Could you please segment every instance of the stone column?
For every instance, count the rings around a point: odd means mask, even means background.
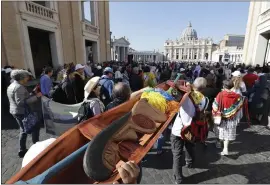
[[[123,60],[124,62],[126,59],[126,55],[127,55],[126,51],[126,47],[123,47],[124,52],[122,53],[124,53]]]
[[[124,47],[121,47],[122,52],[121,50],[122,56],[121,61],[124,61],[124,56],[125,54]]]
[[[122,63],[123,54],[122,47],[119,47],[119,52],[120,58],[119,58]]]
[[[121,56],[122,58],[121,53],[121,48],[122,47],[118,46],[118,54],[119,58],[118,56],[118,61],[121,61]]]
[[[184,61],[185,59],[185,52],[186,52],[185,48],[182,48],[182,57]]]
[[[129,59],[128,58],[127,55],[128,57],[128,47],[125,47],[125,54],[126,52],[125,60]]]
[[[116,54],[117,56],[117,61],[119,61],[118,48],[118,46],[115,46],[115,51],[114,56],[115,54],[114,58],[116,61]]]
[[[206,59],[205,58],[205,51],[203,47],[202,52],[201,57],[202,55],[202,60]]]
[[[119,48],[120,47],[116,46],[116,50],[115,53],[117,56],[117,61],[119,61]]]
[[[120,53],[121,55],[120,49],[121,49],[118,45],[118,61],[121,61],[121,56]]]
[[[213,50],[209,49],[208,56],[208,60],[211,61],[212,59],[212,51]]]
[[[187,60],[189,60],[190,53],[190,49],[188,47],[187,49]]]
[[[117,61],[121,60],[120,59],[120,49],[118,45],[116,51],[117,57]]]

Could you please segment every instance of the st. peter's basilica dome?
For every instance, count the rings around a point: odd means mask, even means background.
[[[195,29],[192,28],[191,22],[190,21],[188,27],[183,30],[181,37],[182,39],[189,40],[195,39],[195,40],[199,39],[197,37],[197,33]]]

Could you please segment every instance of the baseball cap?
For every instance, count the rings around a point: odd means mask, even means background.
[[[75,69],[75,71],[79,69],[81,69],[86,68],[84,66],[80,64],[76,64]]]
[[[11,68],[7,68],[6,70],[5,68],[5,73],[9,73],[13,70]]]
[[[113,70],[111,69],[113,68],[107,67],[104,69],[104,73],[107,72],[113,73],[114,74]]]

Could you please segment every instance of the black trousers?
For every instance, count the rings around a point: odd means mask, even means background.
[[[182,167],[181,161],[183,153],[184,145],[185,147],[185,160],[187,164],[192,164],[194,161],[194,144],[185,141],[180,137],[171,134],[171,143],[173,158],[173,171],[174,175],[175,183],[180,184],[181,184],[183,180]]]

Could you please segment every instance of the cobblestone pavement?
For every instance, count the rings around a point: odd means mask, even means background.
[[[213,136],[211,133],[207,142],[208,146],[206,148],[201,145],[196,146],[196,160],[194,169],[187,169],[183,166],[183,173],[186,178],[184,183],[209,183],[213,184],[218,183],[232,184],[237,183],[261,183],[263,184],[270,183],[270,144],[269,140],[270,136],[270,131],[263,126],[258,125],[254,125],[249,128],[245,125],[241,125],[238,132],[237,140],[230,144],[230,150],[233,155],[227,156],[221,156],[217,153],[221,152],[215,148]],[[22,161],[17,155],[19,129],[15,121],[7,112],[7,110],[2,101],[2,133],[1,137],[2,153],[1,173],[2,177],[1,182],[3,183],[20,170]],[[164,183],[169,184],[174,183],[172,175],[172,156],[170,148],[170,143],[167,141],[162,155],[156,155],[154,150],[148,153],[143,164],[143,175],[141,183],[147,184],[149,183],[162,184]],[[45,133],[45,129],[41,129],[40,141],[52,137],[52,136]],[[27,142],[27,146],[30,147],[31,143],[31,137],[28,137]]]

